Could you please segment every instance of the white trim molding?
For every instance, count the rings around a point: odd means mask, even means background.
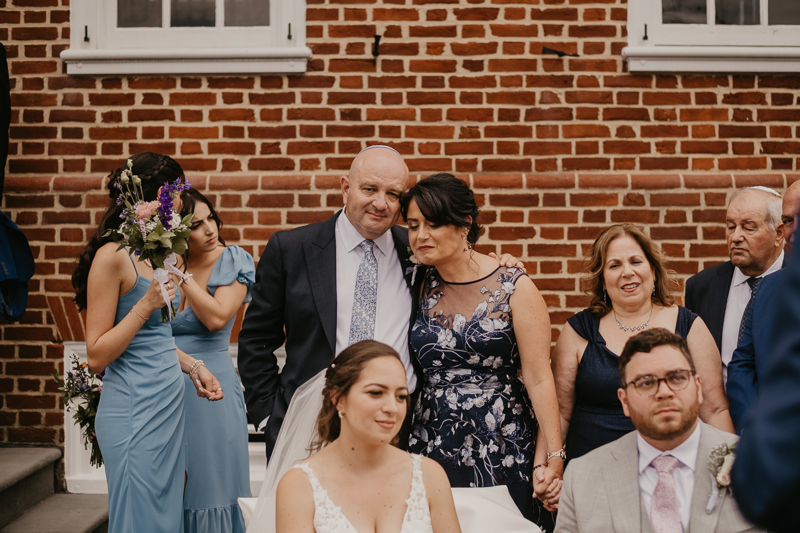
[[[800,25],[768,25],[767,0],[760,0],[760,25],[717,25],[714,16],[715,0],[707,0],[706,24],[662,23],[662,0],[628,0],[628,46],[621,51],[631,73],[655,73],[659,72],[692,73],[800,73]]]
[[[628,70],[633,73],[672,72],[700,73],[705,72],[764,73],[800,73],[800,47],[746,47],[724,46],[628,46],[622,49],[622,55],[628,60]]]
[[[270,73],[279,74],[304,73],[312,53],[309,47],[295,48],[233,49],[155,50],[144,49],[104,50],[80,49],[66,49],[60,55],[67,65],[67,74],[72,75],[100,75],[113,74],[117,75],[148,74],[231,74]]]
[[[296,74],[305,72],[312,52],[306,45],[305,0],[269,0],[269,26],[237,27],[224,25],[223,0],[217,0],[217,13],[214,27],[171,27],[165,21],[161,27],[117,27],[117,0],[82,0],[70,2],[71,35],[69,48],[61,53],[68,75],[107,75],[258,74]],[[164,10],[162,20],[169,21],[170,1],[159,2]]]

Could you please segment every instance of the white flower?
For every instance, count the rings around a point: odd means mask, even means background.
[[[494,323],[492,319],[486,318],[484,318],[480,320],[479,324],[481,328],[485,331],[490,333],[495,331],[495,328]]]
[[[517,427],[516,422],[512,422],[502,427],[502,433],[505,437],[506,436],[510,435],[516,431]]]
[[[486,445],[482,444],[481,444],[479,448],[479,457],[481,458],[485,458],[487,455],[488,450]]]
[[[481,362],[480,356],[478,354],[474,354],[470,356],[470,357],[467,361],[468,364],[475,365]]]
[[[502,461],[502,465],[507,468],[512,466],[514,463],[514,457],[510,455],[506,455]]]
[[[453,329],[457,334],[461,334],[466,324],[466,318],[461,314],[457,313],[453,320]]]
[[[491,413],[487,413],[485,416],[485,422],[487,426],[487,427],[490,431],[494,431],[496,426],[496,422],[494,417]]]
[[[500,449],[494,441],[491,441],[488,446],[489,452],[493,453],[498,451]]]
[[[515,285],[513,283],[507,282],[502,283],[502,288],[505,292],[509,296],[513,294],[515,289]]]

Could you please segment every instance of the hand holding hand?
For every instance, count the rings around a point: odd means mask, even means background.
[[[193,376],[190,376],[197,390],[198,397],[205,398],[211,401],[216,401],[223,398],[223,391],[221,385],[213,374],[205,368],[202,364],[195,372]]]
[[[553,512],[557,510],[562,484],[561,475],[560,471],[548,465],[543,469],[538,469],[534,473],[534,490],[536,495],[543,503],[546,510]]]

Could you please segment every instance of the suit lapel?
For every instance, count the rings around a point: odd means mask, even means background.
[[[325,334],[330,346],[331,353],[335,355],[337,312],[336,252],[335,225],[338,214],[322,224],[320,230],[314,238],[304,242],[303,247],[307,270],[311,286],[311,290]]]
[[[706,509],[712,490],[712,478],[707,466],[713,448],[724,442],[715,439],[713,434],[703,422],[699,422],[701,431],[695,470],[695,481],[692,499],[689,527],[686,532],[692,531],[700,533],[715,531],[725,499],[728,495],[728,489],[720,491],[719,500],[711,513],[707,514]]]
[[[643,513],[638,478],[638,450],[635,431],[618,440],[610,452],[614,460],[603,467],[603,475],[614,527],[615,533],[639,533],[642,529],[642,522],[647,516]],[[637,513],[631,511],[636,509],[640,511]]]

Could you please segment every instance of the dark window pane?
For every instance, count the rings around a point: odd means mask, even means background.
[[[225,0],[225,26],[269,26],[270,22],[270,0]]]
[[[162,0],[117,0],[117,27],[122,28],[149,27],[162,27]]]
[[[800,0],[770,0],[768,6],[768,19],[770,25],[800,25]]]
[[[171,0],[171,27],[211,27],[215,26],[215,0]]]
[[[662,23],[667,24],[707,24],[707,19],[706,0],[662,0]]]
[[[715,0],[716,4],[716,13],[715,22],[719,25],[760,25],[760,13],[759,0]]]

